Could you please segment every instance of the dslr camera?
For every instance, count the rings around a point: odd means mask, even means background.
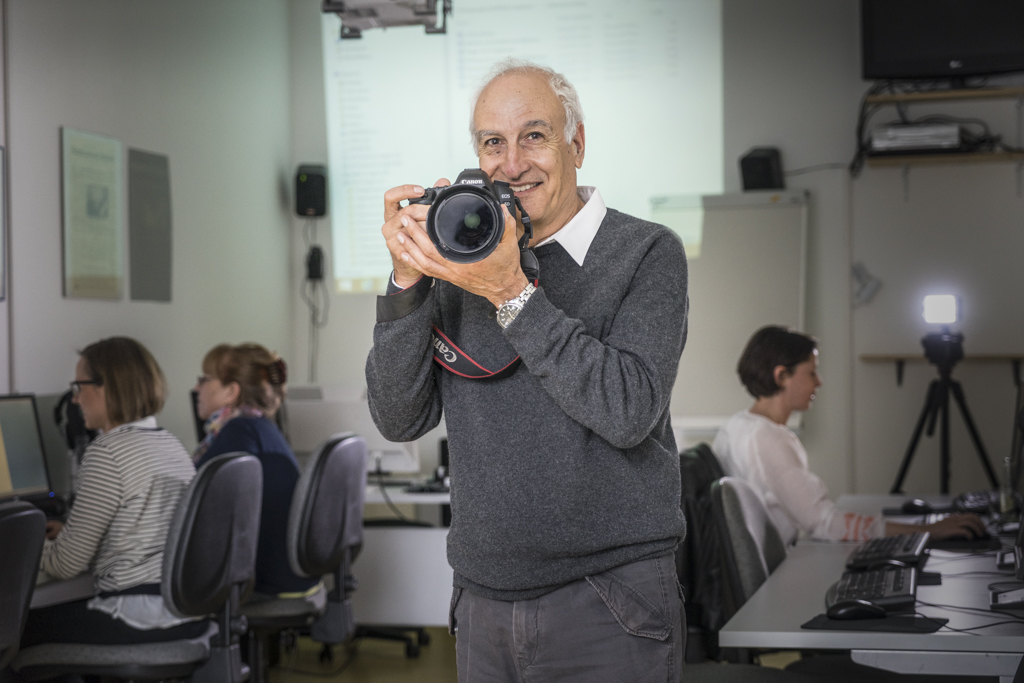
[[[426,222],[426,231],[438,251],[448,260],[459,263],[470,263],[482,260],[492,253],[500,242],[504,231],[504,219],[500,205],[505,205],[511,215],[524,225],[526,232],[519,244],[523,249],[532,236],[532,227],[528,216],[507,182],[493,181],[480,169],[467,169],[458,175],[453,185],[427,188],[422,197],[410,199],[408,204],[425,204],[430,206]]]

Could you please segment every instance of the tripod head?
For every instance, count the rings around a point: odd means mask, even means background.
[[[925,355],[929,362],[937,366],[941,376],[949,376],[957,362],[963,359],[964,355],[962,343],[964,338],[962,333],[953,333],[947,327],[940,332],[927,333],[921,340]]]

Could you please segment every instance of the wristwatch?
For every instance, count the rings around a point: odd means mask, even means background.
[[[504,329],[514,320],[522,309],[529,298],[537,288],[532,283],[528,283],[523,291],[517,296],[505,302],[498,308],[496,318],[499,325]]]

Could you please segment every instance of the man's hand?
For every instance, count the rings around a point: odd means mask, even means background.
[[[430,206],[417,204],[401,207],[401,201],[420,197],[424,195],[424,188],[414,185],[404,185],[389,189],[385,194],[384,224],[381,230],[391,254],[396,283],[399,287],[406,288],[414,284],[422,275],[422,271],[417,270],[414,265],[400,258],[406,250],[403,245],[410,240],[407,226],[418,221],[425,221]],[[451,185],[447,179],[440,178],[434,186]]]
[[[924,527],[930,533],[932,539],[939,540],[957,537],[971,539],[986,536],[987,532],[984,523],[976,514],[954,514]]]
[[[519,248],[517,238],[517,223],[506,207],[502,206],[505,223],[503,236],[495,251],[481,261],[467,264],[459,264],[447,260],[436,250],[425,229],[426,206],[415,206],[423,212],[409,212],[410,207],[401,210],[395,217],[399,228],[394,231],[395,248],[388,242],[392,253],[403,265],[403,273],[416,273],[415,278],[407,284],[398,279],[398,268],[396,264],[396,280],[399,286],[409,286],[422,274],[447,281],[469,292],[486,298],[496,307],[520,294],[529,282],[521,269]]]
[[[45,537],[49,540],[55,540],[64,527],[62,522],[54,520],[46,521],[45,530]]]

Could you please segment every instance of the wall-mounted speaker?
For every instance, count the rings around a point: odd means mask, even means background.
[[[296,214],[302,217],[319,217],[326,215],[327,199],[327,174],[326,167],[321,165],[305,165],[300,165],[296,173],[295,186]]]
[[[778,149],[773,147],[759,147],[752,149],[745,155],[740,158],[740,167],[744,191],[753,190],[784,189],[785,187],[780,154]]]

